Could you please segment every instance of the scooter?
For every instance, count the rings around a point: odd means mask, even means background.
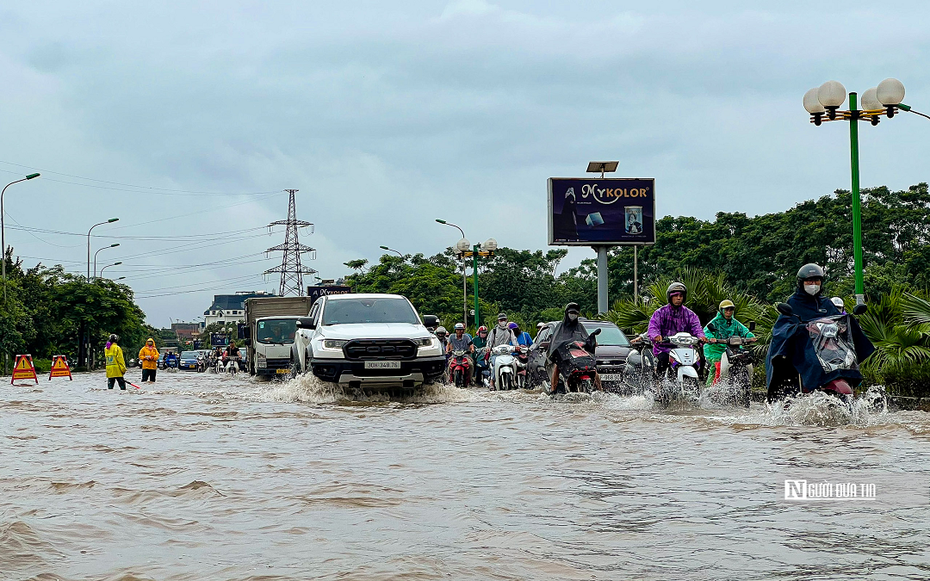
[[[227,357],[227,362],[225,366],[225,372],[231,375],[237,374],[239,370],[239,366],[240,356],[234,356],[232,357]]]
[[[170,353],[165,359],[164,363],[164,367],[166,371],[178,371],[178,361],[177,357]]]
[[[726,348],[721,357],[719,382],[729,383],[735,388],[736,398],[736,404],[749,408],[751,401],[751,385],[753,373],[753,354],[745,347],[757,340],[754,338],[733,336],[726,339],[718,339],[716,344],[725,344]],[[755,330],[755,322],[749,321],[749,331]],[[717,332],[713,325],[709,324],[707,329]],[[710,373],[715,372],[711,368]]]
[[[515,389],[515,383],[516,359],[512,354],[514,347],[508,344],[504,344],[493,348],[491,352],[494,357],[494,368],[492,372],[495,380],[495,385],[497,390],[508,390]]]
[[[635,347],[629,352],[623,372],[623,386],[621,395],[633,396],[643,395],[645,391],[654,389],[656,361],[652,348],[652,342],[647,333],[643,333],[631,340],[631,345]]]
[[[513,352],[517,371],[515,379],[517,389],[525,389],[528,382],[528,370],[529,350],[527,346],[521,344],[516,346]]]
[[[850,405],[854,397],[853,387],[861,383],[862,377],[858,365],[873,349],[870,342],[861,334],[860,344],[868,353],[864,354],[857,351],[854,329],[858,331],[858,323],[848,314],[825,316],[805,322],[795,315],[792,307],[786,303],[779,303],[776,307],[781,314],[773,333],[787,338],[794,349],[791,356],[770,352],[766,364],[769,402],[781,397],[821,391],[834,396],[842,403]],[[853,312],[858,315],[866,311],[865,305],[857,305]]]
[[[595,354],[596,346],[596,337],[601,331],[600,327],[589,335],[585,341],[575,341],[565,342],[557,347],[555,361],[558,366],[560,383],[554,391],[550,391],[550,395],[571,392],[590,393],[596,390],[595,379],[597,375]]]
[[[486,346],[477,350],[475,354],[476,368],[473,379],[474,384],[477,386],[489,387],[491,371],[489,367],[489,350]]]
[[[469,376],[469,372],[471,365],[471,361],[465,350],[454,350],[450,362],[449,372],[455,386],[461,388],[467,387],[467,379]]]
[[[670,370],[675,374],[675,383],[671,386],[665,385],[660,376],[656,387],[659,391],[656,398],[662,405],[667,406],[674,400],[680,400],[695,403],[701,398],[701,384],[698,374],[698,369],[700,365],[700,355],[696,347],[700,343],[699,339],[686,332],[681,332],[665,338],[659,345],[672,347],[669,353]]]

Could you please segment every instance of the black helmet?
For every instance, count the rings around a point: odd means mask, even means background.
[[[677,281],[670,284],[666,292],[667,302],[671,305],[671,295],[674,293],[683,293],[685,301],[687,298],[687,287],[682,283]]]
[[[120,337],[116,334],[111,334],[109,337],[109,342],[114,343],[118,342],[119,338]]]
[[[571,302],[566,305],[564,311],[566,314],[572,311],[577,312],[575,313],[580,313],[580,309],[578,304],[574,302]]]
[[[799,288],[803,287],[803,281],[809,278],[820,278],[823,282],[826,277],[823,269],[818,265],[814,263],[809,263],[802,266],[797,273],[797,283]]]

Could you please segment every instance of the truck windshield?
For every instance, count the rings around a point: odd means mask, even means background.
[[[256,342],[266,344],[289,344],[293,343],[296,331],[296,319],[266,319],[257,322]]]
[[[326,303],[322,316],[322,325],[362,323],[399,323],[418,324],[419,320],[415,312],[406,300],[399,298],[356,298],[333,300]]]

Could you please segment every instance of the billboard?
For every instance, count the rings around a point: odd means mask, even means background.
[[[549,245],[611,246],[616,245],[655,244],[655,209],[654,178],[548,178],[548,193]]]
[[[346,294],[351,292],[351,287],[338,285],[327,285],[323,286],[307,286],[307,296],[312,298],[311,304],[320,297],[332,294]]]

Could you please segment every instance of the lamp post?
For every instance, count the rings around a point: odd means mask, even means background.
[[[463,238],[456,243],[456,248],[462,260],[463,278],[463,323],[467,323],[468,316],[467,307],[467,279],[464,253],[468,251],[470,247],[470,243],[465,236],[463,229],[457,225],[441,219],[436,219],[435,221],[441,224],[453,227],[459,230]]]
[[[100,271],[100,278],[103,278],[103,273],[106,268],[113,266],[121,265],[123,261],[118,261],[116,262],[102,267]],[[115,280],[120,280],[126,277],[121,277]],[[95,278],[97,278],[96,276],[95,274]]]
[[[399,257],[403,258],[403,254],[396,250],[384,245],[379,246],[383,250],[396,253]]]
[[[7,188],[11,185],[39,177],[41,173],[34,173],[9,183],[0,192],[0,251],[2,262],[2,273],[4,300],[5,305],[7,299],[5,266],[6,262],[5,227],[5,213],[3,203],[3,197]],[[4,372],[6,367],[5,355],[4,357]]]
[[[463,257],[473,257],[473,272],[474,306],[474,317],[476,332],[480,325],[480,318],[478,292],[478,256],[488,257],[492,256],[498,247],[496,240],[490,237],[487,241],[482,244],[475,244],[472,250],[463,253]]]
[[[96,264],[97,260],[97,254],[103,250],[120,246],[120,243],[114,243],[110,245],[103,247],[99,249],[94,253],[93,266],[93,271],[94,277],[96,280],[97,276]]]
[[[803,97],[803,106],[811,116],[809,121],[818,127],[825,121],[841,120],[850,122],[851,198],[853,229],[853,243],[855,278],[855,291],[857,304],[864,304],[863,264],[861,232],[861,205],[859,173],[858,121],[867,121],[876,127],[883,115],[892,118],[898,110],[911,111],[910,107],[902,103],[905,93],[905,88],[901,82],[893,78],[889,78],[882,81],[877,87],[866,90],[862,96],[861,104],[863,109],[857,109],[857,92],[848,92],[849,110],[838,110],[846,100],[847,95],[845,87],[837,81],[828,81],[819,87],[808,90]]]
[[[87,282],[90,282],[91,276],[91,248],[90,239],[92,230],[96,227],[100,225],[116,222],[120,218],[111,218],[109,220],[95,224],[88,229],[87,240]]]

